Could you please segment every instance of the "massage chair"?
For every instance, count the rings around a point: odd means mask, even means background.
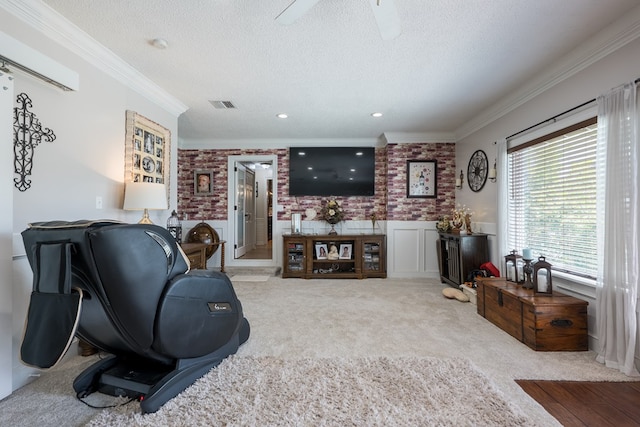
[[[96,391],[106,394],[138,399],[143,413],[155,412],[165,403],[236,351],[249,338],[249,326],[229,278],[225,274],[208,270],[190,270],[188,262],[172,235],[162,227],[146,224],[129,224],[107,221],[84,221],[70,222],[57,221],[31,224],[22,234],[27,256],[34,275],[33,288],[21,350],[21,358],[25,364],[48,369],[61,359],[75,336],[108,354],[79,374],[72,385],[77,395],[81,399]]]

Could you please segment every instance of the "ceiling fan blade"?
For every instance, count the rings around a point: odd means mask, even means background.
[[[294,0],[289,6],[278,15],[275,19],[278,23],[285,25],[291,24],[310,10],[320,0]]]
[[[379,29],[381,35],[384,40],[390,40],[399,36],[402,33],[400,21],[394,0],[369,0],[373,10]]]

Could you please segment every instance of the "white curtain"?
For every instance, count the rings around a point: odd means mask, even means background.
[[[506,138],[497,142],[497,176],[498,180],[497,199],[498,206],[497,213],[497,228],[496,233],[498,253],[500,259],[509,253],[512,248],[508,248],[508,223],[508,187],[509,179],[508,175],[507,144]],[[504,266],[501,266],[502,275],[505,276],[506,272],[502,271]]]
[[[599,184],[597,194],[598,217],[599,261],[596,295],[596,317],[600,346],[596,360],[629,376],[640,375],[634,364],[637,345],[638,313],[637,304],[640,271],[640,201],[638,195],[640,183],[638,174],[639,152],[638,129],[639,125],[637,85],[633,83],[621,86],[598,98],[598,172]]]

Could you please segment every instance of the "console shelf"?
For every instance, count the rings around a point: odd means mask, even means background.
[[[356,278],[361,279],[371,277],[386,278],[386,272],[385,258],[386,235],[283,235],[283,262],[282,277],[313,278]],[[333,253],[331,248],[335,248]]]

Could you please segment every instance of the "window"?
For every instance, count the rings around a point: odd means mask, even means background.
[[[509,230],[508,243],[510,248],[531,248],[534,254],[543,256],[553,265],[553,269],[585,277],[596,278],[597,268],[596,206],[596,158],[597,124],[596,117],[508,149],[509,196]]]

